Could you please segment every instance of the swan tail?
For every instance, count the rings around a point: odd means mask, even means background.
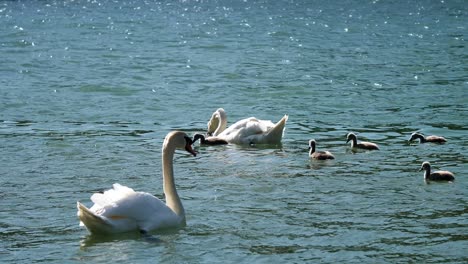
[[[77,202],[78,213],[77,214],[81,222],[80,221],[80,226],[84,225],[91,233],[104,233],[112,227],[111,224],[101,217],[95,214],[84,205],[79,202]]]
[[[268,132],[267,136],[269,143],[280,143],[283,136],[284,129],[287,121],[288,119],[288,115],[284,115],[282,119],[276,123],[274,127]]]

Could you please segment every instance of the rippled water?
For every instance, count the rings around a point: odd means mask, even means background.
[[[276,262],[457,263],[468,263],[467,153],[468,89],[466,36],[467,10],[465,1],[370,1],[357,4],[353,1],[194,1],[0,1],[0,237],[0,261],[15,263],[57,262],[202,263]],[[181,152],[176,154],[175,169],[177,186],[186,210],[188,225],[184,229],[153,234],[151,239],[132,234],[112,237],[94,237],[77,225],[76,200],[92,205],[89,198],[93,192],[109,188],[115,182],[162,197],[161,146],[164,137],[169,131],[179,129],[191,134],[204,131],[211,113],[219,106],[227,111],[229,124],[249,116],[278,121],[285,113],[290,115],[282,146],[197,146],[199,155],[195,158]],[[451,170],[457,177],[453,184],[425,184],[419,168],[424,160],[430,161],[435,169]],[[381,151],[353,153],[345,143],[349,131],[357,132],[360,139],[380,144]],[[406,141],[414,131],[445,136],[449,141],[446,145],[410,144]],[[306,141],[315,137],[319,148],[334,152],[336,159],[332,161],[309,161]]]

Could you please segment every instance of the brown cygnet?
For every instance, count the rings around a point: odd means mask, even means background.
[[[448,141],[444,138],[444,137],[432,135],[430,136],[425,136],[419,133],[415,132],[416,133],[412,133],[410,138],[409,141],[412,141],[418,139],[420,143],[426,143],[426,142],[442,144]]]
[[[348,133],[346,142],[347,144],[350,140],[351,142],[351,146],[352,148],[356,148],[368,150],[379,150],[379,148],[377,144],[369,142],[362,141],[358,143],[356,135],[352,133]]]
[[[423,162],[421,167],[419,171],[424,170],[425,170],[424,175],[424,179],[427,181],[448,181],[450,182],[455,180],[454,174],[448,171],[436,171],[431,173],[431,166],[429,162],[425,161],[426,162]]]
[[[193,141],[194,144],[198,139],[200,139],[200,143],[204,145],[223,145],[228,144],[228,142],[215,136],[213,136],[205,138],[205,136],[201,134],[195,134],[192,141]]]
[[[310,139],[312,140],[309,140],[309,157],[313,158],[314,159],[323,160],[330,159],[334,159],[334,158],[333,154],[328,151],[316,151],[316,142],[314,139]]]

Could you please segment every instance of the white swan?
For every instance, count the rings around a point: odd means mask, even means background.
[[[78,212],[77,214],[80,220],[80,225],[85,227],[92,233],[120,233],[138,230],[142,233],[146,233],[153,230],[160,229],[185,226],[186,222],[184,209],[177,192],[174,180],[173,171],[173,159],[176,148],[184,149],[196,157],[196,154],[191,146],[192,141],[185,133],[178,131],[172,131],[165,138],[162,149],[162,163],[163,185],[166,203],[164,203],[153,195],[143,192],[136,192],[132,189],[116,183],[113,188],[102,193],[97,193],[90,196],[94,204],[90,209],[77,201]]]
[[[222,142],[224,141],[235,144],[280,144],[282,138],[284,129],[288,116],[286,115],[279,121],[275,124],[268,120],[260,120],[254,117],[243,119],[235,123],[226,129],[227,119],[224,109],[218,108],[213,114],[208,124],[208,135],[212,135],[211,137],[207,137],[206,140],[211,142],[216,141]]]

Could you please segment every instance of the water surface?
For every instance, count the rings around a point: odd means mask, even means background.
[[[0,1],[0,184],[0,261],[13,263],[64,262],[198,263],[229,262],[393,263],[397,262],[464,263],[468,261],[467,180],[467,54],[466,41],[467,9],[464,1],[370,1],[357,4],[352,1],[241,1],[183,1],[177,2],[131,1]],[[89,198],[94,192],[109,188],[116,182],[162,197],[161,146],[164,136],[171,130],[183,130],[190,134],[204,131],[209,117],[219,107],[226,109],[229,124],[250,116],[277,121],[286,113],[289,117],[282,146],[196,146],[199,154],[195,159],[182,151],[177,153],[175,163],[176,182],[187,214],[188,227],[176,231],[156,233],[150,239],[133,234],[108,237],[93,237],[77,225],[76,200],[91,205]],[[457,176],[453,184],[425,184],[419,168],[424,160],[430,161],[435,169],[450,170]],[[347,132],[358,132],[358,138],[380,144],[381,151],[353,153],[345,143]],[[332,161],[310,161],[307,155],[307,141],[315,137],[319,148],[331,151],[337,158]],[[445,136],[449,142],[444,145],[406,143],[414,131]]]

